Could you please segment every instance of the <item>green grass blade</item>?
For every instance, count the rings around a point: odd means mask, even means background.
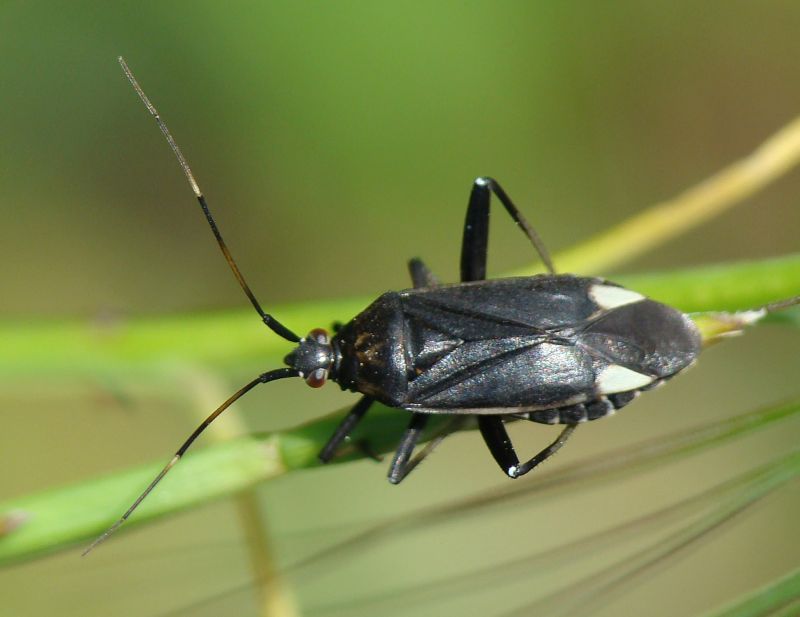
[[[183,460],[142,505],[124,527],[131,527],[209,500],[232,494],[290,471],[318,466],[316,455],[346,410],[289,431],[238,439],[198,449]],[[95,537],[113,522],[164,464],[159,463],[0,503],[0,530],[6,529],[0,537],[0,565],[12,563]],[[690,431],[683,431],[637,447],[628,448],[618,456],[610,455],[599,457],[603,465],[580,465],[555,474],[543,474],[538,483],[499,491],[477,503],[499,503],[516,493],[554,489],[563,490],[577,482],[597,479],[597,474],[616,474],[627,469],[642,469],[655,461],[710,447],[800,414],[799,401],[779,407],[763,410]],[[396,436],[407,425],[407,413],[385,408],[368,416],[359,427],[356,439],[366,438],[377,452],[389,452],[396,444]],[[365,456],[355,449],[336,459],[337,463]],[[438,418],[428,430],[428,437],[444,419]],[[468,504],[458,504],[457,510],[466,512]]]
[[[44,322],[0,321],[0,379],[28,375],[87,374],[97,377],[122,371],[151,374],[163,372],[165,367],[178,364],[210,364],[221,370],[234,366],[278,364],[288,348],[286,342],[268,333],[249,310],[239,312],[176,316],[135,320],[109,326],[72,321]],[[772,259],[732,263],[659,273],[618,276],[617,282],[685,311],[730,311],[753,307],[800,293],[800,253]],[[370,299],[345,299],[279,307],[274,311],[292,329],[302,332],[334,320],[347,320],[369,304]],[[789,310],[776,318],[799,315],[797,310]]]
[[[0,506],[0,521],[10,518],[19,522],[0,537],[0,564],[42,553],[95,536],[109,525],[111,511],[121,514],[131,501],[136,492],[148,484],[162,465],[153,464],[119,472],[108,476],[7,501]],[[165,490],[155,492],[142,505],[132,523],[142,523],[223,495],[230,495],[283,472],[279,457],[274,454],[274,439],[240,439],[200,449],[195,456],[189,457],[164,480]]]
[[[319,466],[317,454],[347,410],[341,411],[295,429],[282,432],[236,439],[197,449],[183,459],[144,502],[124,527],[132,527],[219,497],[232,495],[289,471]],[[0,565],[27,558],[95,537],[108,528],[167,462],[162,461],[64,487],[49,490],[0,503]],[[385,408],[365,420],[363,434],[376,452],[385,453],[394,449],[397,434],[407,425],[407,413]],[[364,454],[354,449],[335,459],[334,463],[363,458]],[[428,429],[428,436],[444,419],[436,419]]]
[[[708,617],[762,617],[782,615],[797,615],[800,608],[800,567],[784,576],[768,584],[725,608],[708,614]],[[785,608],[786,612],[782,612]]]
[[[164,367],[174,363],[201,361],[237,365],[256,359],[262,365],[285,354],[285,342],[272,337],[252,337],[258,327],[248,313],[183,318],[164,318],[133,322],[110,332],[76,323],[20,324],[0,326],[0,379],[11,379],[20,374],[88,372],[96,376],[117,370],[163,372]],[[134,519],[143,522],[206,500],[232,493],[289,470],[306,468],[317,464],[316,455],[341,417],[341,412],[291,431],[255,439],[239,440],[192,452],[165,481],[170,483],[169,498],[152,495]],[[110,510],[117,514],[156,471],[156,465],[0,504],[0,563],[45,551],[86,538],[102,530],[111,518]],[[800,254],[782,258],[668,273],[633,277],[638,289],[688,310],[729,309],[757,305],[796,293],[800,287]],[[364,435],[378,452],[388,452],[394,445],[395,436],[402,431],[408,418],[401,412],[389,410],[371,415],[364,426]],[[349,316],[365,303],[351,300],[290,308],[286,312],[294,322],[320,323],[324,316]],[[353,450],[338,460],[358,458],[364,455]],[[204,477],[202,488],[193,478]]]
[[[615,276],[615,281],[655,299],[676,307],[685,312],[726,311],[746,310],[780,299],[800,295],[800,253],[768,259],[744,261],[710,265],[661,273]]]
[[[361,530],[356,534],[294,564],[291,568],[293,574],[301,570],[309,570],[311,574],[332,567],[335,560],[342,558],[346,551],[357,552],[373,544],[416,529],[429,528],[436,524],[448,524],[467,516],[487,516],[491,510],[518,507],[527,502],[539,503],[557,495],[572,494],[587,486],[595,487],[600,484],[642,473],[654,467],[720,446],[737,438],[742,438],[755,432],[800,416],[800,399],[783,405],[773,406],[739,415],[728,419],[704,424],[595,456],[591,461],[581,460],[553,471],[543,470],[535,483],[505,483],[493,489],[453,501],[448,504],[418,511],[412,516],[402,515]]]

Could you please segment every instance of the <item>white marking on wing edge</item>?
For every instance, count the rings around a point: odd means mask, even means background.
[[[734,316],[744,325],[750,325],[761,319],[767,314],[767,310],[763,307],[758,309],[745,310],[734,313]]]
[[[620,287],[598,284],[590,286],[589,295],[594,302],[602,309],[609,310],[622,306],[645,300],[644,296],[636,292]]]
[[[653,382],[652,377],[637,372],[615,364],[611,364],[602,370],[597,377],[596,381],[598,393],[603,394],[611,394],[639,389]]]

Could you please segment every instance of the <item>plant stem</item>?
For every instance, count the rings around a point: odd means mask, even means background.
[[[796,118],[773,134],[751,153],[673,198],[656,204],[593,238],[557,255],[554,261],[558,271],[580,273],[604,273],[710,219],[741,202],[780,177],[800,162],[800,118]],[[529,275],[537,271],[540,266],[519,269],[512,275]]]

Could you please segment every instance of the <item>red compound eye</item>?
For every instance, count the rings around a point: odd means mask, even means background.
[[[316,388],[323,386],[326,382],[328,374],[328,371],[320,368],[315,370],[309,375],[305,379],[306,383],[311,387]]]
[[[324,329],[320,328],[316,328],[311,330],[306,338],[308,340],[312,340],[320,344],[326,345],[330,343],[328,332]]]

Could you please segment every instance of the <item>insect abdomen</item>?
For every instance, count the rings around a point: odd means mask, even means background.
[[[636,398],[642,389],[605,396],[601,396],[594,400],[587,402],[544,410],[537,410],[522,414],[513,414],[517,417],[544,424],[568,424],[581,423],[602,418],[613,414]],[[659,380],[646,389],[650,389],[665,380]]]

